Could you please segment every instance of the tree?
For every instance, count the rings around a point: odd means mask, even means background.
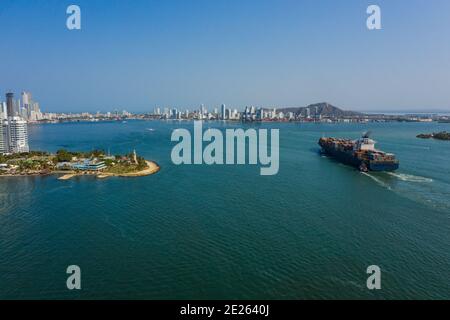
[[[64,149],[59,149],[56,154],[57,160],[59,162],[70,162],[72,158],[72,154],[68,152],[68,151]]]

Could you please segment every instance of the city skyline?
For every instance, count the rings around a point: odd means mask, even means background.
[[[23,92],[23,88],[36,94],[48,112],[93,112],[120,108],[135,112],[148,112],[157,107],[171,106],[183,109],[204,105],[219,108],[223,104],[243,111],[245,106],[276,107],[298,107],[321,101],[328,101],[347,110],[364,111],[449,111],[450,107],[447,85],[450,81],[450,66],[447,58],[450,54],[446,32],[450,27],[450,4],[446,1],[435,1],[432,6],[420,1],[377,2],[382,11],[382,30],[369,31],[366,27],[368,1],[350,1],[340,5],[326,0],[320,2],[286,1],[281,6],[273,1],[221,2],[188,4],[178,1],[161,2],[137,1],[132,5],[119,1],[76,1],[82,11],[82,30],[70,31],[65,26],[67,2],[29,1],[3,1],[0,15],[4,28],[3,43],[18,50],[1,50],[0,57],[5,63],[0,81],[1,91]],[[25,40],[30,50],[20,50]],[[16,24],[17,18],[25,23]]]

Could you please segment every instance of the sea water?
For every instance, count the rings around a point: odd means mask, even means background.
[[[37,177],[0,177],[0,298],[91,299],[109,298],[142,299],[329,299],[356,298],[371,299],[450,298],[450,142],[417,139],[416,134],[450,130],[450,124],[395,123],[365,124],[309,124],[287,123],[248,124],[221,122],[204,122],[204,128],[263,128],[280,130],[280,163],[278,175],[261,177],[258,166],[244,165],[173,165],[170,156],[174,143],[169,140],[174,129],[181,128],[193,129],[193,122],[159,121],[129,121],[123,122],[77,123],[32,125],[29,129],[31,149],[53,151],[63,148],[76,151],[100,148],[113,154],[127,153],[135,149],[141,155],[160,164],[161,170],[158,174],[139,178],[110,178],[80,177],[60,182],[55,176]],[[365,130],[371,130],[379,148],[397,155],[401,168],[395,173],[360,173],[356,170],[319,154],[318,139],[323,136],[358,138]],[[366,268],[371,265],[379,265],[382,272],[382,290],[369,291],[366,286]],[[66,287],[68,265],[79,265],[82,273],[82,291],[69,291]]]

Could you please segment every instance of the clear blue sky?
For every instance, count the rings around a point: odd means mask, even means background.
[[[209,107],[224,104],[241,109],[245,105],[268,106],[302,106],[310,103],[326,101],[346,109],[363,110],[415,110],[450,109],[450,0],[401,0],[395,1],[337,0],[257,0],[160,0],[156,1],[96,0],[0,0],[0,91],[3,95],[9,88],[18,94],[22,90],[30,91],[45,111],[104,111],[118,108],[133,111],[151,111],[155,106],[196,107],[202,103]],[[366,27],[366,8],[370,3],[381,6],[383,31],[369,31]],[[73,3],[82,8],[82,31],[66,30],[66,7]]]

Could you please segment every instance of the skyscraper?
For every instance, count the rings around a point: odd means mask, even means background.
[[[7,104],[7,117],[12,117],[15,115],[14,108],[14,94],[10,92],[6,94]]]
[[[22,104],[23,110],[20,110],[20,113],[23,118],[28,120],[33,110],[33,106],[32,97],[31,93],[27,92],[22,92],[21,97],[22,95]]]
[[[0,118],[3,120],[7,120],[7,104],[5,102],[1,102],[0,105],[0,110],[1,116]]]
[[[28,106],[26,105],[31,105],[32,97],[31,93],[27,92],[22,92],[22,102],[24,107]]]
[[[263,108],[258,108],[257,114],[256,118],[258,119],[256,120],[262,121],[264,117],[264,112]]]
[[[9,153],[8,132],[7,122],[5,120],[1,119],[0,120],[0,154],[2,154]]]
[[[201,104],[200,109],[200,119],[201,121],[204,117],[205,109],[204,111],[204,106],[205,105]]]
[[[310,119],[311,113],[310,112],[310,108],[306,108],[306,118],[309,119]]]
[[[226,120],[226,108],[225,104],[222,104],[221,109],[221,118],[222,120]]]
[[[28,137],[27,122],[19,117],[9,117],[7,126],[8,130],[9,142],[9,153],[18,153],[29,152]]]

